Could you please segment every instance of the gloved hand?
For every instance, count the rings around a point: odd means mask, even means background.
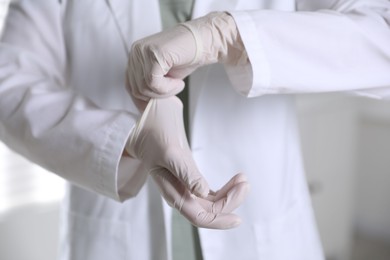
[[[127,76],[128,80],[128,90],[137,106],[142,109],[149,98],[154,97],[160,98],[174,95],[180,92],[184,87],[184,83],[183,79],[199,67],[205,65],[219,62],[227,64],[238,64],[242,62],[247,62],[247,56],[235,23],[233,19],[229,14],[222,12],[215,12],[208,15],[179,25],[169,30],[158,33],[140,40],[133,44],[129,59]]]
[[[241,203],[248,191],[248,184],[243,175],[237,175],[217,193],[210,193],[209,186],[197,168],[192,156],[185,134],[182,113],[182,103],[176,96],[164,99],[151,99],[148,104],[141,118],[133,130],[126,145],[125,149],[130,156],[140,159],[153,178],[160,190],[162,195],[169,205],[177,209],[193,224],[200,227],[217,228],[222,229],[234,227],[239,224],[239,217],[230,213]]]
[[[164,198],[171,207],[175,208],[194,225],[201,228],[220,229],[228,229],[236,227],[241,223],[240,217],[232,213],[230,213],[241,204],[245,198],[249,190],[249,185],[244,175],[240,173],[235,176],[217,192],[213,192],[206,198],[201,198],[192,194],[166,169],[161,168],[151,172],[151,174],[161,193]]]

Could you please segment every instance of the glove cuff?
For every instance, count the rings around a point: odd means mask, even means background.
[[[150,99],[141,117],[137,122],[133,129],[132,130],[125,146],[125,149],[129,156],[137,159],[141,159],[139,157],[140,155],[136,151],[140,150],[138,146],[139,141],[139,136],[144,126],[145,121],[148,116],[151,107],[153,102],[155,102],[155,100],[154,99]]]
[[[182,24],[181,25],[185,27],[190,31],[194,38],[196,46],[196,52],[193,60],[190,65],[205,65],[219,62],[224,63],[239,63],[241,56],[245,53],[245,49],[234,20],[232,16],[225,12],[213,12],[205,16]]]

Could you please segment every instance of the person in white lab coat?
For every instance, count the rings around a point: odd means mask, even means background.
[[[250,62],[243,67],[229,67],[229,79],[224,67],[218,64],[200,68],[191,75],[189,85],[190,140],[194,158],[201,172],[211,187],[219,187],[236,172],[241,171],[245,173],[251,186],[251,192],[236,213],[243,218],[240,227],[225,231],[206,229],[199,230],[203,258],[207,260],[233,259],[300,260],[315,260],[324,259],[315,225],[303,170],[292,95],[287,93],[346,91],[381,98],[390,97],[390,2],[386,0],[295,0],[239,0],[213,1],[195,0],[191,18],[203,16],[212,11],[228,11],[233,17]],[[170,211],[139,161],[124,155],[123,150],[140,114],[125,89],[126,71],[130,46],[134,41],[161,31],[161,19],[158,0],[86,0],[82,1],[62,0],[15,0],[11,6],[0,48],[0,138],[8,146],[25,157],[70,181],[64,208],[60,254],[60,259],[84,260],[123,259],[170,259]]]

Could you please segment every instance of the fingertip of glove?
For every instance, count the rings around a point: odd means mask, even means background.
[[[200,180],[194,184],[191,190],[191,194],[192,193],[199,197],[203,198],[207,198],[208,194],[209,196],[210,190],[208,185],[205,180]]]
[[[235,228],[239,226],[242,222],[241,218],[237,215],[233,214],[208,214],[204,212],[202,214],[198,214],[197,219],[194,223],[193,221],[192,224],[198,227],[203,228],[222,230],[225,230]],[[211,217],[212,219],[209,218]]]
[[[184,81],[181,79],[174,78],[162,76],[161,77],[153,76],[151,80],[149,82],[148,86],[151,92],[146,94],[153,96],[151,97],[167,97],[176,95],[182,91],[184,89],[185,85]]]
[[[235,228],[239,226],[242,222],[243,221],[239,218],[237,218],[233,221],[232,221],[230,226],[229,229]]]
[[[208,197],[209,195],[209,189],[207,188],[204,188],[200,189],[194,192],[195,195],[199,197],[204,199]]]
[[[241,185],[242,185],[244,190],[246,191],[244,192],[248,193],[250,190],[250,184],[249,183],[245,181],[246,182],[242,182],[238,184]]]
[[[230,209],[228,209],[229,207],[226,209],[229,213],[230,212],[240,205],[245,199],[247,196],[250,190],[250,187],[248,183],[246,182],[243,182],[236,184],[234,188],[230,191],[229,191],[227,196],[229,201],[234,201],[233,205],[235,205],[235,207]]]
[[[247,178],[245,174],[241,172],[239,173],[238,173],[233,177],[237,183],[242,182],[246,182],[247,180]]]

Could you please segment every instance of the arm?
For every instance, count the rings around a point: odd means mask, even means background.
[[[208,196],[208,185],[197,170],[185,137],[183,125],[180,121],[181,109],[177,102],[170,103],[169,101],[153,102],[151,112],[146,114],[137,122],[138,116],[123,111],[102,109],[86,98],[76,93],[66,81],[66,52],[62,29],[62,6],[56,1],[42,0],[38,1],[20,0],[11,6],[5,33],[0,46],[0,138],[11,148],[25,157],[81,187],[121,201],[136,195],[149,173],[153,172],[152,176],[166,201],[174,206],[192,222],[199,226],[213,228],[230,228],[239,224],[239,217],[229,213],[241,203],[248,189],[248,185],[242,175],[237,175],[216,194]],[[132,156],[123,156],[125,146]],[[203,190],[203,198],[193,196]],[[165,105],[171,108],[174,103],[173,111],[164,109]],[[182,129],[181,134],[177,134],[178,129]]]
[[[390,97],[390,2],[385,0],[375,0],[371,1],[359,0],[350,1],[346,0],[325,0],[312,1],[300,0],[297,4],[297,12],[287,12],[264,10],[260,10],[232,13],[249,57],[251,68],[247,74],[250,84],[241,85],[235,84],[236,89],[241,93],[248,96],[255,96],[271,93],[289,93],[312,92],[345,91],[359,91],[380,97]],[[227,74],[234,75],[234,67],[230,67],[233,73]],[[238,82],[233,76],[232,81]]]
[[[126,112],[105,110],[98,107],[87,99],[75,93],[66,81],[66,52],[62,27],[62,5],[57,1],[21,1],[15,1],[11,6],[0,48],[0,139],[12,149],[34,162],[75,184],[87,189],[118,200],[123,200],[136,194],[146,177],[138,160],[122,157],[124,146],[136,120],[135,116]]]
[[[129,88],[133,98],[144,101],[151,97],[169,96],[181,90],[184,84],[180,79],[188,75],[200,66],[218,62],[223,63],[236,90],[243,95],[250,97],[268,94],[342,91],[353,91],[376,97],[390,97],[390,27],[390,2],[386,0],[325,0],[311,1],[299,0],[296,12],[264,10],[240,11],[229,13],[235,20],[231,21],[226,13],[214,13],[183,24],[175,28],[146,38],[134,44],[130,57],[128,74],[129,80]],[[143,64],[133,70],[134,64]]]

